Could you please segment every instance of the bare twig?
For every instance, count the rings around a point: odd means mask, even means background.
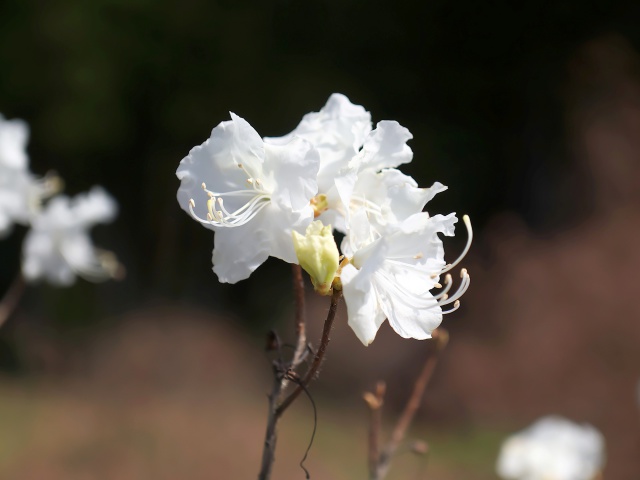
[[[390,440],[380,453],[375,468],[370,468],[370,480],[381,480],[385,478],[389,470],[392,460],[405,436],[422,401],[428,383],[432,376],[438,361],[440,352],[442,351],[448,342],[448,333],[442,329],[438,329],[433,332],[433,338],[435,341],[435,350],[428,356],[421,372],[414,384],[413,390],[401,415],[392,432]]]
[[[295,316],[295,330],[297,342],[295,351],[292,363],[295,367],[299,363],[306,347],[306,332],[305,309],[305,289],[301,265],[293,264],[292,266],[293,280],[293,286],[295,298],[296,311]]]
[[[334,289],[332,293],[330,306],[328,314],[324,324],[321,341],[311,366],[304,377],[301,382],[289,396],[284,399],[276,411],[276,416],[281,416],[284,411],[288,408],[303,390],[302,386],[306,387],[312,381],[320,367],[324,358],[325,352],[330,340],[329,336],[330,334],[337,310],[338,302],[342,295],[342,290]]]
[[[275,458],[275,451],[277,440],[277,423],[284,412],[303,391],[307,392],[307,387],[313,379],[322,363],[329,340],[330,333],[336,313],[338,302],[341,296],[341,291],[337,289],[333,291],[329,311],[325,322],[320,345],[312,363],[309,369],[301,380],[295,380],[296,387],[280,404],[279,400],[289,380],[297,378],[295,371],[303,362],[306,352],[306,327],[304,311],[304,285],[300,266],[294,265],[293,272],[293,283],[296,301],[295,329],[296,333],[296,347],[291,362],[285,362],[282,356],[281,344],[276,334],[270,337],[270,344],[275,342],[274,348],[278,350],[279,356],[273,363],[273,384],[269,397],[268,416],[261,467],[257,480],[269,480]]]
[[[274,372],[274,379],[271,393],[269,395],[268,418],[263,449],[261,468],[258,477],[259,480],[269,480],[275,458],[275,451],[277,440],[277,423],[279,418],[276,412],[278,401],[283,385],[283,379],[282,374],[279,370],[278,366],[278,362],[274,362],[273,368]]]
[[[20,272],[13,281],[5,295],[0,302],[0,327],[4,324],[15,310],[24,292],[26,284]]]
[[[380,451],[380,437],[382,422],[382,408],[384,401],[384,397],[386,389],[386,385],[384,381],[379,381],[376,386],[375,392],[365,392],[363,397],[369,408],[370,412],[369,448],[368,455],[370,476],[373,476],[378,466]]]

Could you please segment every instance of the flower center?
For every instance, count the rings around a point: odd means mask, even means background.
[[[211,225],[218,227],[236,227],[244,225],[250,221],[263,209],[271,202],[270,192],[266,190],[262,181],[258,178],[252,176],[244,165],[239,163],[238,166],[247,176],[246,182],[247,188],[240,190],[236,190],[225,192],[215,192],[207,189],[206,185],[203,181],[202,187],[208,196],[207,205],[207,218],[203,219],[194,212],[195,203],[194,199],[190,199],[189,206],[189,210],[193,218],[201,223]],[[234,204],[237,204],[239,198],[241,201],[241,206],[230,211],[225,207],[224,198],[233,199]]]

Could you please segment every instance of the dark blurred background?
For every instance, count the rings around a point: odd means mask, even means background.
[[[128,269],[125,281],[94,285],[81,281],[67,290],[40,285],[29,288],[19,310],[0,333],[0,368],[17,379],[37,372],[76,372],[67,359],[69,348],[82,360],[94,344],[142,316],[152,325],[169,310],[185,321],[206,311],[203,329],[230,321],[256,349],[266,329],[286,327],[291,308],[288,265],[269,260],[246,281],[232,286],[219,284],[211,270],[212,234],[190,219],[177,205],[175,171],[180,160],[232,111],[247,119],[263,137],[289,133],[306,112],[319,110],[333,91],[342,93],[371,112],[374,122],[393,118],[413,132],[414,163],[402,168],[425,187],[437,180],[450,187],[429,205],[429,212],[470,214],[478,237],[470,259],[474,283],[462,313],[448,323],[453,335],[452,350],[434,387],[430,421],[508,429],[553,410],[591,422],[627,443],[612,451],[614,470],[607,479],[638,479],[640,466],[628,453],[639,447],[638,430],[638,414],[633,388],[640,374],[638,311],[630,302],[638,292],[638,266],[640,166],[640,6],[634,1],[493,2],[401,1],[221,1],[77,0],[42,2],[24,0],[0,2],[0,112],[8,118],[22,118],[31,125],[30,154],[32,171],[40,175],[55,169],[64,179],[71,196],[100,183],[120,202],[120,214],[114,225],[95,228],[95,243],[115,251]],[[379,350],[368,349],[359,363],[371,366],[354,391],[381,375],[403,369],[399,393],[418,367],[422,345],[399,342],[383,331]],[[0,285],[6,289],[18,270],[23,230],[2,241]],[[323,384],[329,398],[355,378],[343,362],[325,374]],[[633,419],[610,421],[597,412],[616,408],[612,401],[627,394],[625,414]],[[599,367],[603,378],[619,378],[618,387],[592,381]],[[500,364],[518,364],[531,369],[500,374]],[[590,403],[583,399],[604,390],[619,393]],[[349,343],[334,357],[347,359],[358,343]],[[448,244],[453,257],[466,240],[461,236]],[[566,345],[586,331],[590,332],[574,351]],[[32,478],[0,455],[18,478]],[[586,378],[568,394],[566,378]],[[397,358],[393,363],[372,362],[375,354]],[[265,360],[257,355],[247,370]],[[548,370],[532,368],[545,359]],[[604,339],[627,339],[625,346]],[[166,344],[173,353],[182,344]],[[570,284],[586,285],[571,293]]]

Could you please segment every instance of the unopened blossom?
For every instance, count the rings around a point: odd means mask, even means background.
[[[122,268],[113,253],[95,248],[87,231],[94,225],[113,221],[117,212],[116,202],[100,187],[95,187],[87,193],[70,198],[62,194],[50,200],[40,213],[33,219],[32,226],[25,239],[23,247],[22,273],[27,281],[45,280],[55,285],[64,286],[74,284],[77,275],[89,281],[100,281],[117,277],[122,274]]]
[[[404,338],[427,339],[442,320],[442,315],[458,309],[459,299],[468,287],[470,279],[465,269],[461,270],[462,281],[455,293],[449,297],[448,293],[452,285],[451,275],[446,274],[444,286],[439,283],[440,276],[452,269],[468,249],[471,239],[470,234],[467,247],[459,259],[449,265],[445,264],[443,246],[438,234],[453,236],[456,219],[455,214],[430,216],[425,212],[414,214],[398,224],[388,225],[383,233],[371,231],[372,225],[364,208],[350,216],[350,233],[369,242],[362,242],[349,258],[349,263],[342,268],[340,277],[348,312],[348,323],[365,346],[373,341],[380,326],[387,318],[394,331]],[[469,219],[464,217],[465,223],[471,233]],[[445,309],[448,304],[453,307]]]
[[[309,274],[315,289],[319,293],[323,295],[329,294],[335,276],[339,266],[339,252],[330,225],[325,226],[319,221],[314,221],[308,226],[304,236],[293,230],[293,241],[295,250],[301,267]]]
[[[60,182],[54,175],[40,179],[36,178],[28,169],[28,157],[26,149],[29,133],[28,125],[20,119],[7,120],[0,114],[0,237],[9,233],[14,223],[27,224],[40,208],[42,199],[58,191]]]
[[[318,153],[309,142],[295,136],[277,145],[265,143],[251,125],[239,116],[231,113],[231,120],[220,123],[202,145],[194,147],[181,162],[176,173],[181,182],[177,196],[180,206],[204,226],[215,231],[213,258],[213,269],[221,282],[233,283],[246,278],[270,256],[292,263],[297,263],[292,237],[292,231],[304,232],[315,216],[310,200],[317,194],[317,181],[319,162]]]
[[[548,416],[542,418],[526,429],[509,437],[502,445],[497,464],[497,473],[505,480],[596,480],[604,467],[605,457],[604,439],[598,430],[587,424],[577,424],[558,416]]]

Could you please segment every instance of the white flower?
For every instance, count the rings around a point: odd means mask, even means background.
[[[451,237],[454,233],[454,224],[457,220],[454,214],[431,217],[425,212],[412,215],[398,225],[388,225],[383,234],[371,233],[371,224],[366,209],[360,209],[350,217],[350,234],[372,241],[365,242],[354,252],[349,264],[342,268],[340,277],[348,312],[348,323],[365,346],[373,341],[380,326],[387,319],[394,330],[402,337],[420,339],[431,338],[431,332],[441,323],[443,313],[449,313],[459,307],[459,297],[467,290],[470,280],[466,270],[462,270],[462,281],[458,289],[451,297],[447,296],[452,284],[451,276],[447,273],[444,288],[437,294],[432,294],[430,290],[443,287],[438,282],[440,276],[453,268],[467,252],[472,238],[468,217],[464,217],[465,224],[469,230],[469,240],[462,255],[450,265],[445,265],[443,247],[438,232]],[[453,303],[453,308],[444,311],[442,307]]]
[[[60,183],[58,178],[54,176],[38,179],[28,171],[28,156],[26,152],[26,146],[29,134],[28,124],[20,120],[6,120],[0,114],[0,237],[9,233],[14,223],[27,224],[40,208],[42,199],[48,197],[59,190]]]
[[[24,241],[23,250],[22,272],[26,280],[31,281],[45,279],[55,285],[65,286],[73,284],[77,275],[91,281],[100,281],[115,277],[121,273],[122,269],[112,253],[96,249],[93,245],[87,231],[93,224],[110,222],[115,216],[117,211],[117,204],[102,188],[94,187],[91,191],[73,198],[61,195],[51,199],[42,211],[33,219],[32,226]]]
[[[595,480],[603,467],[605,457],[603,437],[595,428],[587,424],[578,425],[558,416],[549,416],[540,419],[528,428],[510,437],[503,443],[497,463],[497,472],[504,480]]]
[[[254,129],[243,118],[231,113],[232,120],[221,123],[213,129],[210,138],[200,146],[194,147],[182,161],[176,173],[181,182],[177,196],[180,206],[206,227],[216,231],[213,255],[213,269],[221,282],[233,283],[246,278],[271,255],[290,263],[298,263],[293,246],[292,231],[303,232],[313,219],[314,213],[309,201],[317,194],[317,177],[320,160],[317,153],[309,142],[295,136],[278,145],[265,143]]]

